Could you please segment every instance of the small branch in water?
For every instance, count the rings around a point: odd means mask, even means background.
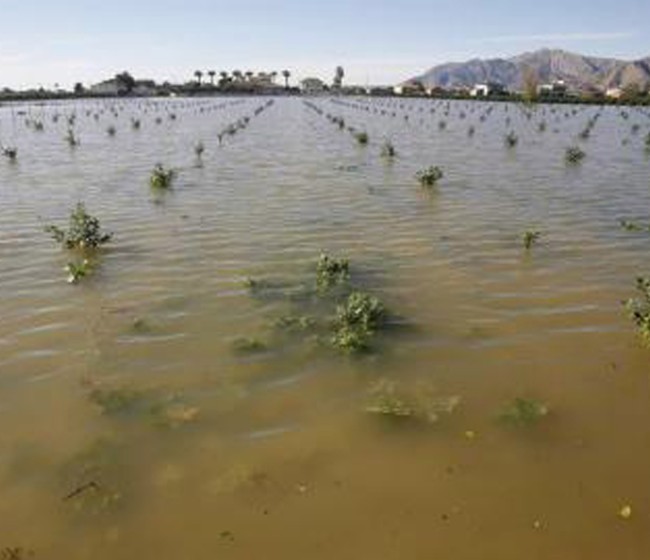
[[[99,490],[99,485],[96,481],[91,481],[78,487],[72,491],[63,498],[63,501],[67,501],[91,489]]]

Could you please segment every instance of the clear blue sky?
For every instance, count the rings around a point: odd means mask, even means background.
[[[189,80],[194,70],[291,70],[292,82],[312,74],[330,81],[338,63],[346,69],[346,83],[396,83],[440,63],[478,57],[508,56],[543,47],[563,48],[585,54],[633,59],[650,55],[650,0],[516,0],[323,0],[319,3],[306,0],[129,0],[0,0],[0,86],[19,87],[60,84],[68,89],[78,80],[88,85],[126,69],[139,78]]]

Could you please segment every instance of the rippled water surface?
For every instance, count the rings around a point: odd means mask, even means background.
[[[552,558],[635,559],[650,556],[650,351],[641,346],[620,302],[635,295],[635,277],[649,273],[650,233],[620,228],[620,219],[650,225],[650,155],[643,145],[650,123],[648,110],[570,106],[524,108],[506,104],[378,99],[221,99],[104,101],[0,106],[0,142],[18,148],[18,160],[0,159],[0,550],[51,559],[365,558],[544,559]],[[381,299],[389,311],[389,327],[374,338],[370,352],[349,356],[331,348],[328,331],[338,298],[315,293],[315,264],[322,251],[350,260],[350,284]],[[62,270],[71,257],[42,230],[48,223],[63,226],[79,200],[115,236],[95,258],[93,273],[74,286]],[[441,410],[436,421],[374,414],[378,381],[415,403],[426,394],[438,403],[459,402],[450,415]],[[499,417],[517,397],[543,404],[548,413],[531,426],[512,426]],[[312,333],[282,333],[273,324],[286,315],[311,315],[321,326]],[[154,193],[148,175],[157,162],[177,170],[172,190]],[[414,173],[431,165],[440,165],[445,175],[433,190],[420,187]],[[566,165],[563,154],[573,144],[587,152],[582,164]],[[71,148],[64,139],[72,115],[79,145]],[[542,233],[530,251],[522,246],[526,230]],[[237,351],[242,338],[260,342],[256,352]],[[359,145],[347,127],[368,132],[369,144]],[[379,155],[385,139],[395,144],[396,158]],[[515,148],[506,148],[503,136],[512,129],[519,138]],[[218,133],[245,118],[251,120],[233,135]],[[587,140],[577,137],[594,115],[599,115]],[[206,149],[199,160],[193,148],[200,140]],[[343,129],[329,117],[343,117]]]

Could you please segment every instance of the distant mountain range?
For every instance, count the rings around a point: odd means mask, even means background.
[[[529,68],[541,83],[549,83],[555,80],[564,80],[571,89],[584,90],[595,88],[602,90],[615,87],[624,87],[634,83],[645,89],[650,85],[650,57],[634,61],[630,61],[586,56],[557,49],[543,49],[529,53],[525,53],[508,59],[491,59],[487,60],[475,59],[462,63],[449,63],[435,66],[423,74],[411,79],[421,81],[425,87],[445,87],[472,86],[477,83],[497,82],[512,90],[521,89],[524,72]]]

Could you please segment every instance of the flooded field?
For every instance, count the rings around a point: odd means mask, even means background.
[[[636,277],[650,274],[650,152],[646,147],[650,116],[647,109],[382,99],[215,98],[211,99],[104,101],[0,106],[0,141],[18,152],[0,161],[0,558],[65,559],[366,559],[638,559],[650,556],[650,356],[622,302],[637,295]],[[71,285],[63,268],[74,257],[43,230],[49,224],[64,228],[78,201],[114,236],[92,258],[90,274]],[[157,162],[176,171],[169,189],[150,187],[150,175]],[[375,307],[372,319],[361,331],[354,296]],[[437,165],[443,173],[431,186],[421,185],[416,173]],[[566,150],[575,145],[585,155],[567,162]]]

